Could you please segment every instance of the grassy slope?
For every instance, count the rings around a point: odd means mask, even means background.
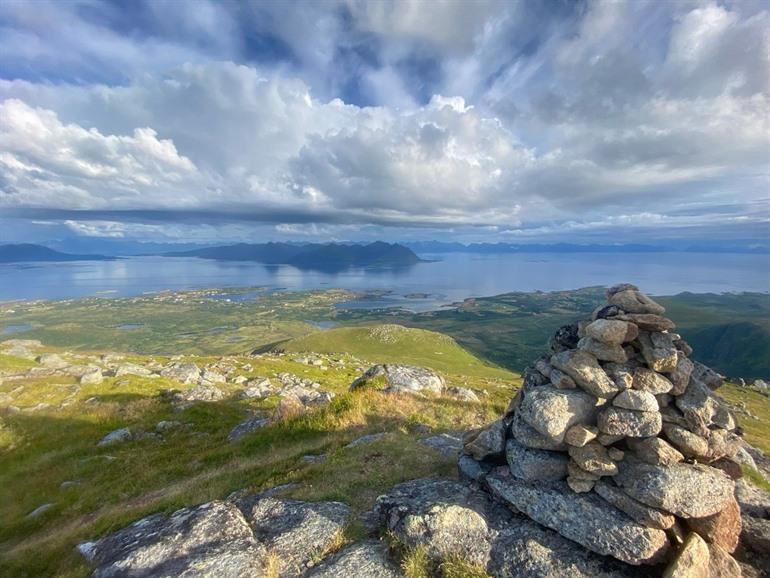
[[[347,393],[348,384],[357,376],[356,361],[347,357],[346,367],[324,370],[292,361],[290,357],[235,358],[254,366],[245,376],[272,375],[286,371],[318,381],[324,389],[336,392],[338,396],[328,407],[271,426],[232,445],[225,440],[231,428],[253,412],[270,414],[278,399],[259,401],[237,399],[238,385],[222,385],[234,396],[220,402],[198,404],[177,413],[162,394],[165,389],[184,387],[166,380],[135,377],[109,378],[99,386],[82,386],[73,405],[54,409],[72,390],[73,378],[23,381],[24,391],[15,393],[14,404],[24,409],[45,401],[54,407],[37,412],[0,413],[0,549],[0,576],[85,575],[89,570],[72,548],[79,542],[120,527],[150,512],[165,511],[225,496],[241,487],[256,490],[288,482],[302,482],[292,495],[302,499],[339,499],[362,511],[371,507],[378,496],[400,481],[427,475],[454,475],[454,462],[416,443],[428,431],[462,430],[490,421],[501,413],[518,382],[518,376],[480,363],[446,339],[442,345],[465,361],[446,374],[449,383],[491,392],[481,403],[465,403],[442,397],[387,396],[373,391]],[[126,426],[151,432],[159,420],[174,420],[192,424],[189,430],[168,434],[164,442],[148,439],[99,449],[95,443],[109,431]],[[398,339],[380,345],[380,354],[393,361],[415,361],[400,358],[404,343]],[[344,445],[363,434],[388,431],[387,437],[373,444],[344,449]],[[327,461],[309,465],[300,459],[304,454],[330,453]],[[33,521],[24,516],[48,501],[56,506]],[[442,354],[420,359],[436,369],[449,368]],[[12,392],[21,382],[0,383],[0,392]],[[60,489],[62,481],[80,481],[74,487]],[[200,365],[213,359],[192,357]],[[465,365],[473,371],[463,375]],[[85,401],[95,396],[99,403]]]

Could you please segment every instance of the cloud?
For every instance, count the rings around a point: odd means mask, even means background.
[[[685,221],[677,213],[698,199],[698,209],[681,227],[694,232],[714,227],[722,206],[740,207],[749,222],[758,223],[752,203],[766,198],[769,158],[770,55],[767,33],[770,15],[758,4],[588,2],[585,6],[503,2],[449,3],[427,16],[428,4],[410,1],[369,3],[343,0],[305,3],[292,9],[285,3],[200,3],[183,15],[166,2],[137,3],[132,7],[91,2],[40,5],[41,19],[25,4],[5,4],[0,11],[0,62],[12,75],[0,81],[0,211],[54,210],[71,222],[156,219],[263,222],[285,235],[350,231],[342,227],[465,227],[554,234],[560,222],[571,234],[630,229],[628,216],[665,228]],[[93,229],[117,235],[118,227]],[[315,223],[299,233],[294,224]]]

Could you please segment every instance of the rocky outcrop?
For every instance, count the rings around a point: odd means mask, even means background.
[[[498,435],[485,452],[467,442],[458,463],[461,477],[529,518],[591,551],[634,566],[670,563],[668,573],[673,576],[708,576],[709,548],[719,552],[714,565],[729,569],[741,529],[739,508],[735,499],[735,482],[726,473],[742,444],[734,415],[714,391],[721,383],[718,374],[688,359],[691,350],[674,330],[674,323],[663,316],[665,309],[628,283],[607,290],[608,304],[597,309],[591,319],[560,328],[550,342],[552,353],[539,359],[525,371],[522,389],[516,394],[503,418],[480,432],[504,431],[505,453],[499,451]],[[684,537],[686,528],[693,536]]]
[[[424,368],[405,365],[383,364],[373,366],[351,384],[350,389],[354,390],[382,379],[382,384],[378,388],[389,393],[419,393],[423,392],[440,393],[444,390],[445,384],[443,377],[432,371]]]

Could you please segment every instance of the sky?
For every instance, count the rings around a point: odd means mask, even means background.
[[[648,1],[346,0],[278,2],[180,1],[0,0],[0,242],[79,238],[200,243],[279,240],[436,240],[475,242],[671,243],[726,242],[770,245],[770,13],[764,1]]]

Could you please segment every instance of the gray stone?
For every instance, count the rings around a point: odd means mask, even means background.
[[[593,440],[598,436],[598,429],[594,426],[587,426],[580,424],[576,424],[568,429],[565,435],[564,441],[570,446],[581,447]]]
[[[119,377],[129,375],[141,377],[149,377],[153,375],[153,371],[143,366],[132,363],[126,363],[119,365],[115,371],[115,377]]]
[[[683,394],[676,398],[675,403],[677,407],[682,413],[688,425],[688,429],[704,437],[708,437],[708,431],[711,425],[717,425],[726,429],[733,429],[735,425],[735,420],[727,406],[704,384],[692,377]]]
[[[347,505],[337,502],[320,502],[312,503],[261,495],[246,497],[236,502],[254,532],[255,538],[267,547],[268,552],[274,557],[278,566],[278,576],[298,576],[318,555],[327,551],[339,538],[350,518],[351,512]]]
[[[690,380],[694,367],[693,362],[686,357],[683,352],[679,351],[677,353],[677,363],[675,369],[667,375],[673,386],[671,392],[672,395],[677,396],[682,394],[686,389]]]
[[[344,446],[345,449],[350,449],[362,445],[366,444],[373,443],[382,439],[387,435],[387,432],[382,432],[380,433],[370,434],[362,436],[356,439]]]
[[[97,446],[106,446],[125,442],[133,439],[134,435],[131,429],[126,427],[111,432],[102,438],[97,444]]]
[[[570,376],[558,369],[552,368],[550,375],[550,383],[555,387],[561,389],[572,389],[576,388],[576,383]]]
[[[676,556],[662,574],[662,578],[709,578],[709,558],[710,554],[706,542],[696,533],[692,532],[687,537],[682,548],[678,551]]]
[[[634,372],[632,387],[637,390],[650,392],[654,395],[667,393],[672,390],[673,385],[667,378],[652,370],[644,367],[639,367]]]
[[[33,519],[38,518],[42,516],[47,512],[52,509],[56,505],[53,503],[46,503],[36,508],[30,512],[24,517],[27,519]]]
[[[200,377],[200,370],[196,364],[192,363],[172,362],[160,371],[160,375],[164,377],[178,382],[184,384],[188,384],[197,383]]]
[[[46,353],[37,357],[37,362],[42,366],[51,369],[63,369],[69,366],[71,364],[66,361],[59,355],[55,353]]]
[[[227,438],[229,442],[236,442],[240,440],[244,437],[252,433],[269,425],[270,421],[268,418],[260,417],[252,417],[238,424],[232,429]]]
[[[244,399],[261,399],[269,396],[273,391],[273,387],[271,381],[267,378],[263,377],[259,377],[249,380],[246,384],[246,388],[241,392],[240,397]]]
[[[650,506],[673,514],[683,518],[700,518],[711,515],[721,510],[733,495],[734,483],[721,471],[707,466],[678,463],[666,467],[650,465],[640,461],[627,458],[620,463],[620,471],[614,481],[630,496]]]
[[[567,350],[554,355],[551,359],[551,364],[569,375],[574,380],[576,384],[589,393],[597,397],[606,398],[613,396],[620,390],[604,371],[593,355],[585,351],[577,350]]]
[[[207,402],[219,401],[225,398],[225,393],[213,385],[201,384],[187,390],[175,393],[173,398],[176,403]]]
[[[621,392],[613,399],[612,403],[614,406],[626,409],[647,412],[657,412],[659,409],[659,405],[655,395],[647,391],[641,390],[635,390],[625,390]]]
[[[506,444],[506,457],[510,470],[514,476],[527,481],[545,480],[550,481],[562,479],[567,476],[567,466],[569,459],[566,453],[527,448],[513,439],[509,439]]]
[[[472,430],[466,433],[462,441],[464,451],[472,456],[476,459],[480,460],[488,457],[502,455],[505,448],[505,424],[501,418],[484,427]]]
[[[614,293],[609,298],[609,303],[618,307],[624,311],[630,313],[640,313],[644,314],[649,313],[659,315],[665,312],[665,309],[657,303],[636,289],[628,289]]]
[[[648,528],[636,523],[594,493],[576,494],[563,482],[525,482],[510,476],[505,477],[493,473],[487,477],[487,483],[493,494],[539,523],[558,532],[563,536],[580,544],[591,551],[604,555],[609,555],[630,564],[653,564],[663,559],[670,546],[664,531]]]
[[[621,320],[597,319],[588,325],[585,331],[587,336],[604,343],[611,345],[620,345],[623,343],[633,341],[638,335],[638,327],[632,323]]]
[[[445,433],[442,434],[422,439],[417,442],[420,444],[429,447],[438,452],[445,457],[450,458],[456,458],[462,449],[462,441],[459,437]]]
[[[639,364],[634,361],[630,361],[622,364],[614,363],[605,363],[603,367],[608,376],[613,380],[619,390],[622,390],[631,388],[633,383],[633,374]]]
[[[195,577],[214,576],[225,578],[238,578],[251,575],[262,576],[265,571],[266,550],[256,539],[240,511],[232,504],[216,501],[194,507],[182,509],[170,515],[155,514],[94,542],[79,544],[78,551],[97,567],[92,575],[96,578],[139,577]]]
[[[644,437],[655,436],[661,431],[662,425],[662,421],[660,413],[656,411],[644,412],[631,410],[615,407],[610,407],[603,410],[599,413],[597,422],[600,431],[612,435],[621,435],[625,437]]]
[[[601,476],[610,476],[615,475],[618,471],[617,465],[610,457],[606,448],[597,442],[593,441],[581,447],[569,447],[569,455],[578,467],[587,472]]]
[[[678,451],[664,440],[658,437],[649,437],[637,440],[633,439],[628,440],[629,445],[639,459],[649,464],[667,466],[684,461],[684,455]],[[664,432],[666,427],[664,424]]]
[[[387,392],[404,392],[409,393],[422,392],[441,393],[445,385],[444,379],[439,375],[431,370],[420,367],[403,365],[383,364],[374,366],[365,372],[363,376],[355,380],[350,387],[351,391],[363,386],[369,382],[378,378],[383,378],[385,386],[383,390]]]
[[[306,574],[306,578],[402,578],[404,575],[399,568],[388,559],[386,545],[375,540],[363,542],[351,545],[325,560]]]
[[[708,456],[709,452],[709,445],[708,440],[700,436],[689,431],[683,427],[673,424],[666,423],[663,428],[663,432],[670,442],[675,447],[686,457],[694,457],[699,458]]]
[[[620,345],[610,345],[590,337],[582,337],[578,344],[578,349],[592,354],[597,360],[621,363],[627,362],[628,358],[626,352]]]
[[[378,498],[375,510],[382,524],[409,548],[421,547],[430,558],[438,562],[456,557],[484,567],[488,563],[491,545],[487,509],[491,506],[483,494],[454,481],[435,479],[423,479],[403,483],[396,486],[385,496]]]
[[[594,485],[594,491],[609,503],[628,515],[632,519],[646,527],[664,530],[672,528],[676,520],[674,516],[670,514],[648,506],[632,498],[621,489],[613,484],[600,480]]]
[[[517,413],[513,417],[511,424],[511,434],[517,441],[525,446],[535,449],[551,450],[553,451],[566,450],[566,444],[562,442],[558,442],[534,429]]]
[[[462,387],[450,387],[445,390],[446,394],[451,396],[459,400],[469,402],[474,402],[478,403],[480,400],[474,391],[468,388]]]
[[[616,320],[620,320],[631,323],[637,326],[639,330],[660,332],[669,331],[675,328],[675,324],[670,319],[654,314],[627,314],[620,314],[610,318]]]
[[[675,370],[678,361],[677,350],[670,335],[666,333],[641,331],[637,339],[643,356],[650,369],[659,372],[670,372]]]
[[[722,548],[714,544],[708,544],[709,554],[708,578],[741,578],[742,572],[739,564],[731,555]]]
[[[461,454],[458,459],[458,475],[459,479],[467,483],[480,483],[491,470],[493,466],[487,462],[479,461],[465,454]]]
[[[102,383],[103,379],[103,375],[101,369],[97,367],[90,369],[82,374],[79,379],[79,383],[82,385],[96,385]]]
[[[725,380],[724,376],[716,372],[707,366],[697,361],[693,363],[692,376],[698,381],[702,382],[710,389],[715,390],[722,386]]]
[[[596,398],[581,390],[561,390],[548,386],[544,386],[525,392],[519,408],[520,415],[530,426],[557,443],[561,443],[567,430],[573,425],[580,423],[591,423],[596,416]]]

